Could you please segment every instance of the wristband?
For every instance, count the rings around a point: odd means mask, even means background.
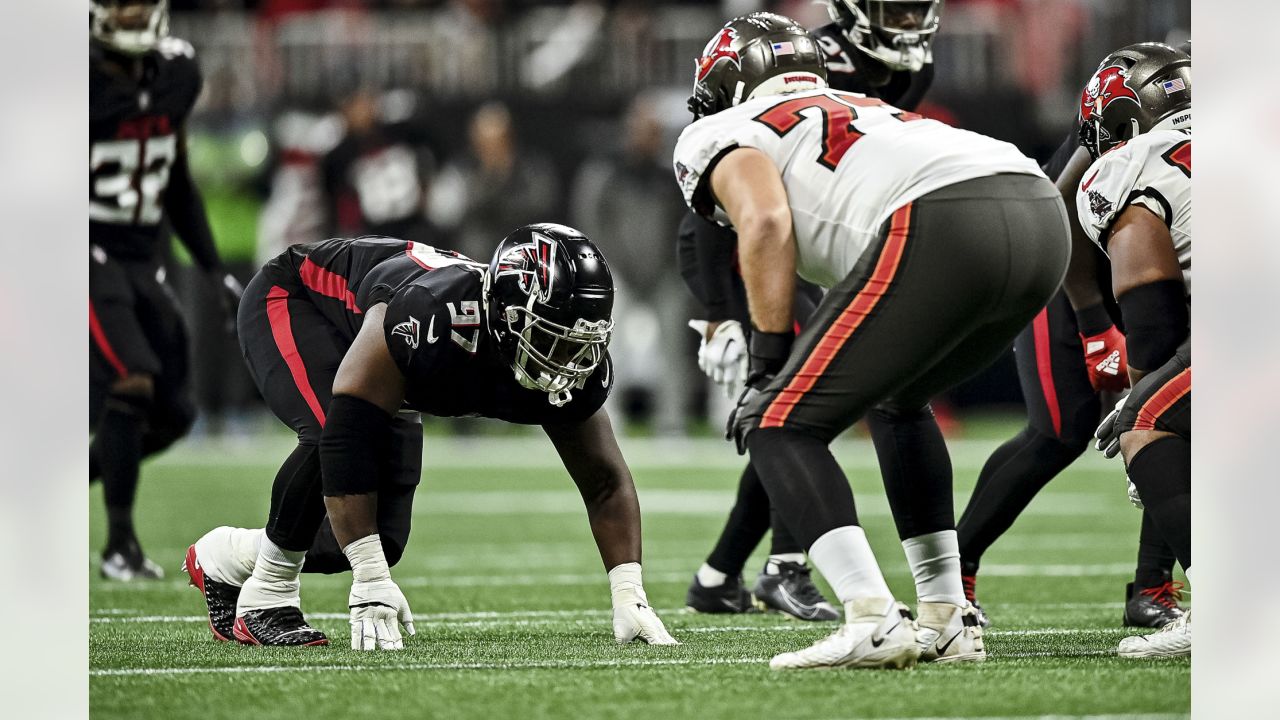
[[[756,329],[752,333],[749,341],[750,371],[753,376],[775,374],[781,370],[790,354],[795,337],[793,330],[782,333],[767,332]]]
[[[630,562],[621,564],[608,571],[613,607],[639,604],[648,606],[648,602],[642,583],[642,573],[640,563]]]
[[[1101,334],[1114,325],[1113,321],[1106,309],[1105,304],[1100,303],[1075,311],[1079,333],[1085,337],[1089,337]]]
[[[354,582],[372,582],[391,578],[389,569],[384,553],[379,534],[375,533],[356,540],[344,547],[343,551],[352,567],[353,578]]]

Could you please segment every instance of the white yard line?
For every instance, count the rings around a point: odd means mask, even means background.
[[[471,587],[537,586],[604,586],[607,581],[603,573],[573,573],[461,575],[442,574],[433,576],[409,575],[396,577],[397,584],[403,587]],[[1132,572],[1132,563],[1090,564],[993,564],[983,565],[982,574],[988,577],[1071,577],[1122,576]],[[144,583],[118,584],[103,584],[93,589],[94,592],[109,592],[170,591],[187,587],[188,583],[180,580]],[[646,572],[645,579],[652,583],[686,583],[691,576],[688,571]],[[905,569],[885,574],[892,576],[908,574]]]

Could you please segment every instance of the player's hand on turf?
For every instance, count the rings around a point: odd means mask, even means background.
[[[1128,386],[1127,355],[1125,336],[1112,324],[1105,331],[1089,336],[1081,335],[1089,381],[1095,391],[1121,392]]]
[[[1095,432],[1096,443],[1095,448],[1103,453],[1106,458],[1114,458],[1120,451],[1120,433],[1118,425],[1118,421],[1125,402],[1129,396],[1125,396],[1118,401],[1113,409],[1103,420]]]
[[[723,388],[727,397],[733,397],[740,389],[747,376],[748,364],[747,344],[741,324],[735,320],[728,320],[718,323],[708,339],[707,334],[709,323],[703,320],[690,320],[688,326],[700,334],[701,341],[698,353],[699,368],[711,379]]]
[[[620,643],[627,643],[637,639],[653,645],[676,645],[680,644],[669,633],[652,608],[639,602],[615,607],[613,611],[613,630],[616,641]]]
[[[357,650],[396,650],[404,648],[399,626],[403,625],[407,634],[411,636],[415,634],[413,618],[406,598],[393,580],[389,576],[384,579],[373,581],[357,581],[353,583],[349,598],[351,633],[351,648]]]

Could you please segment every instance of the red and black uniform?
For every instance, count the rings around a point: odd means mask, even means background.
[[[304,571],[337,572],[350,569],[324,518],[319,447],[336,371],[360,329],[366,310],[382,302],[387,305],[383,329],[391,356],[406,380],[404,410],[392,421],[393,435],[389,464],[379,476],[378,526],[390,564],[400,558],[409,534],[413,493],[420,479],[422,438],[419,413],[448,417],[481,416],[522,424],[552,424],[585,421],[604,404],[613,383],[608,357],[562,407],[549,404],[547,393],[523,388],[489,336],[483,316],[482,289],[484,266],[456,253],[405,240],[382,237],[364,237],[293,246],[267,264],[248,285],[240,306],[238,324],[242,349],[252,375],[272,411],[299,435],[299,445],[276,477],[267,532],[271,541],[288,550],[309,550]]]
[[[102,477],[110,525],[108,549],[124,544],[134,547],[126,554],[137,557],[131,515],[141,457],[163,450],[187,432],[195,415],[188,389],[189,354],[185,326],[160,261],[160,250],[173,229],[201,267],[212,272],[220,267],[202,202],[189,173],[182,127],[201,90],[201,76],[190,45],[176,38],[163,38],[152,51],[139,56],[118,55],[96,41],[90,40],[89,279],[90,423],[95,435],[90,451],[90,480]],[[151,379],[151,392],[137,390],[141,378]]]
[[[380,122],[365,132],[348,134],[322,161],[323,184],[331,202],[332,224],[337,234],[350,235],[365,234],[428,239],[437,234],[425,218],[424,203],[426,180],[435,164],[425,139],[411,124]]]

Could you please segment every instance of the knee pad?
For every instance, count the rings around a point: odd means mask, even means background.
[[[394,567],[403,556],[404,548],[404,543],[398,539],[381,534],[380,538],[385,558],[389,567]]]
[[[189,432],[195,420],[195,410],[190,403],[181,398],[161,398],[156,402],[151,414],[150,430],[144,442],[144,451],[148,455],[166,449]]]

